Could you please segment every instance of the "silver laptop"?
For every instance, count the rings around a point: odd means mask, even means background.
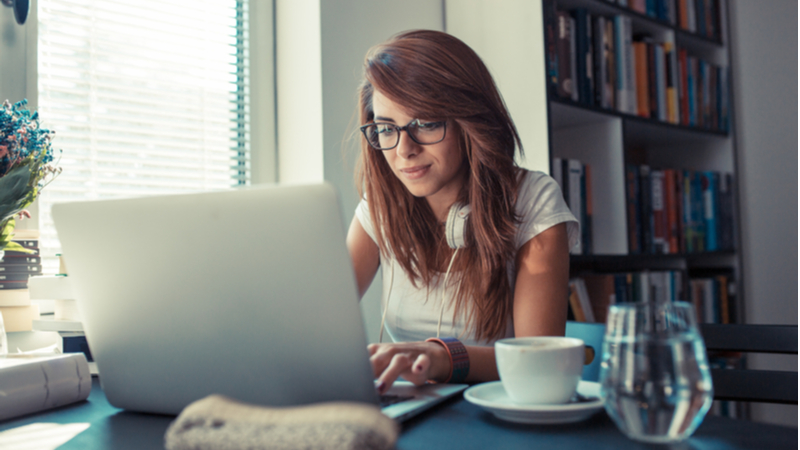
[[[327,184],[303,186],[257,187],[219,192],[57,204],[52,212],[89,344],[99,371],[101,385],[112,406],[148,413],[177,414],[188,404],[215,392],[250,403],[275,406],[297,405],[331,401],[357,401],[379,404],[368,354],[353,270],[345,244],[345,232],[335,189]],[[388,391],[388,399],[411,398],[382,408],[387,415],[401,421],[463,390],[466,385],[434,385],[418,388],[405,384]]]

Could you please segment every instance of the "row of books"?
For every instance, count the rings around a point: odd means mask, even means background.
[[[566,202],[572,213],[579,220],[581,231],[581,239],[577,246],[570,250],[572,254],[592,254],[592,213],[591,166],[576,159],[564,159],[556,157],[551,160],[552,168],[551,173],[561,188]]]
[[[718,0],[607,0],[612,3],[616,3],[629,8],[639,13],[665,22],[672,25],[676,25],[685,30],[716,40],[720,40],[721,28],[720,4]]]
[[[732,276],[723,274],[711,276],[694,278],[690,279],[689,294],[689,299],[695,306],[698,323],[719,323],[723,324],[736,323],[737,312],[735,299],[736,285]]]
[[[630,165],[626,165],[626,192],[629,250],[630,254],[677,254],[731,250],[735,249],[733,179],[732,174],[707,171],[677,170],[673,169],[653,170],[647,165]]]
[[[634,36],[630,17],[619,15],[608,17],[592,14],[585,8],[564,11],[556,9],[553,1],[546,8],[545,22],[548,82],[553,96],[588,105],[659,120],[664,122],[715,130],[728,131],[730,124],[729,78],[727,68],[719,67],[688,53],[686,49],[679,49],[671,42],[657,42],[649,35],[639,34]]]
[[[638,272],[608,273],[604,274],[585,274],[570,280],[570,306],[571,316],[578,321],[605,323],[607,316],[608,307],[616,303],[657,301],[661,302],[676,301],[684,299],[684,277],[681,271],[642,271]]]
[[[34,320],[39,319],[39,305],[32,304],[30,293],[28,288],[31,277],[40,275],[42,271],[41,260],[38,243],[38,230],[16,230],[13,241],[19,244],[33,253],[6,250],[0,260],[0,314],[3,318],[4,328],[8,332],[30,331]]]
[[[691,301],[695,306],[698,323],[736,323],[735,284],[731,275],[687,279],[682,271],[644,271],[635,272],[608,273],[600,274],[585,274],[570,280],[570,294],[569,299],[570,317],[576,321],[606,323],[609,305],[626,302],[658,302]]]
[[[41,257],[39,253],[38,239],[15,239],[11,242],[16,242],[28,250],[28,252],[5,250],[0,258],[0,291],[15,289],[26,289],[30,276],[40,275],[42,272]]]

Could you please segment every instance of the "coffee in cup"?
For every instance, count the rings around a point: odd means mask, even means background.
[[[495,342],[495,353],[498,370],[504,389],[513,402],[521,404],[563,404],[569,402],[575,392],[582,373],[585,357],[583,340],[566,337],[551,337],[528,337],[503,339]]]

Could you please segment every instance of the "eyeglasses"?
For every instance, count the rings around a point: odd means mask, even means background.
[[[418,119],[414,119],[406,125],[401,127],[391,123],[379,122],[367,124],[360,127],[361,130],[370,146],[377,150],[390,150],[396,147],[399,143],[401,131],[406,131],[411,139],[418,144],[423,145],[428,145],[435,144],[442,141],[445,137],[446,133],[446,121],[432,122],[423,122]]]

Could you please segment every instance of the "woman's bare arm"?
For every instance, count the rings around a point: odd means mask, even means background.
[[[514,298],[513,315],[514,329],[516,337],[531,336],[563,336],[565,332],[568,300],[569,266],[569,254],[566,224],[561,223],[542,232],[526,243],[519,251],[516,262],[517,272]]]

